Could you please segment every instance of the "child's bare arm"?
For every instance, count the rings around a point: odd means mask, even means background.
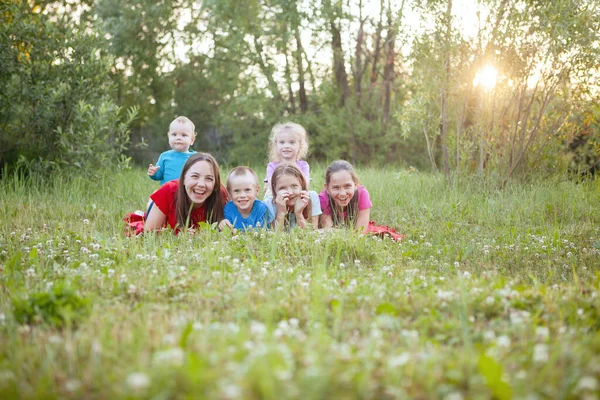
[[[362,233],[366,233],[367,231],[367,227],[369,222],[370,214],[370,209],[363,209],[358,212],[358,214],[356,222],[356,228]]]
[[[285,217],[287,213],[287,202],[289,198],[289,192],[285,191],[286,190],[282,190],[277,193],[275,198],[276,212],[275,218],[273,222],[273,226],[274,226],[276,230],[280,230],[284,228],[285,222]]]
[[[319,225],[326,230],[330,230],[333,226],[333,221],[331,216],[330,215],[322,214],[319,217]]]
[[[319,225],[319,216],[312,216],[311,219],[311,224],[314,230],[317,230]]]

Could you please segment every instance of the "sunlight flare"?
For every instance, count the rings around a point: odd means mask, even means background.
[[[486,65],[476,73],[473,83],[474,86],[481,86],[486,89],[492,89],[496,86],[498,75],[498,70],[494,67],[490,65]]]

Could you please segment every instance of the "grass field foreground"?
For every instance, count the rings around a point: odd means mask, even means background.
[[[372,195],[372,219],[408,235],[402,244],[341,230],[324,235],[315,231],[255,232],[231,236],[204,226],[193,234],[158,233],[131,238],[124,237],[122,216],[145,205],[147,197],[156,187],[141,170],[125,171],[98,179],[77,179],[28,182],[14,178],[0,182],[0,398],[269,398],[448,398],[598,398],[600,387],[600,180],[578,183],[557,179],[532,183],[513,183],[502,190],[489,189],[484,181],[471,180],[454,185],[435,175],[359,168],[359,175]],[[323,168],[314,168],[312,188],[321,190]]]

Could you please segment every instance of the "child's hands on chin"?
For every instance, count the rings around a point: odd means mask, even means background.
[[[287,202],[288,202],[290,198],[290,194],[288,191],[284,190],[280,190],[277,194],[275,200],[275,202],[278,208],[283,209],[287,209]]]
[[[310,198],[309,195],[308,191],[303,190],[296,196],[294,204],[294,213],[297,214],[301,213],[305,209],[308,204]]]

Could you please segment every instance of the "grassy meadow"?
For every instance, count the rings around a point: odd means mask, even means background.
[[[501,191],[478,179],[451,184],[438,175],[398,170],[357,169],[374,203],[370,218],[408,235],[402,244],[341,230],[324,235],[315,231],[256,232],[231,236],[205,226],[193,234],[157,233],[127,239],[121,218],[128,212],[144,208],[148,195],[158,186],[139,168],[98,179],[2,180],[0,188],[0,399],[113,398],[386,399],[398,398],[487,399],[597,398],[600,390],[600,180],[579,183],[558,179],[529,183],[511,183]],[[314,168],[312,189],[322,188],[323,168]]]

